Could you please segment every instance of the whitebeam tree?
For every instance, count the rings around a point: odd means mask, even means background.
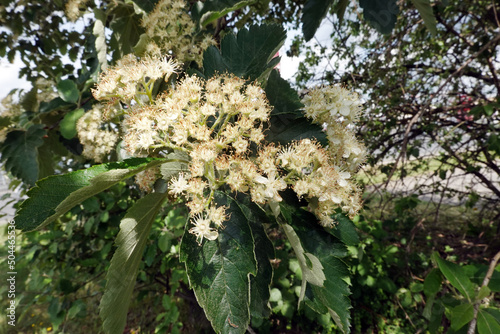
[[[246,5],[246,1],[207,1],[190,5],[182,0],[138,1],[93,4],[92,44],[83,56],[90,64],[76,76],[59,72],[55,79],[58,96],[33,105],[27,120],[8,116],[1,119],[11,124],[4,129],[1,150],[4,167],[26,184],[33,184],[15,218],[17,228],[27,231],[44,228],[80,203],[130,177],[146,194],[129,208],[121,223],[115,242],[117,247],[106,275],[106,289],[99,306],[105,333],[122,333],[126,325],[128,308],[146,243],[153,223],[167,203],[184,203],[188,208],[180,255],[196,298],[217,333],[245,333],[252,317],[265,318],[270,314],[269,303],[275,245],[267,232],[272,228],[281,230],[291,244],[302,271],[299,307],[305,304],[317,313],[330,315],[342,333],[350,332],[349,272],[343,259],[347,254],[346,245],[356,243],[357,236],[351,220],[361,207],[360,192],[351,178],[365,158],[365,148],[353,134],[361,109],[358,96],[339,86],[312,87],[303,99],[274,68],[280,62],[276,55],[287,35],[279,25],[254,25],[221,35],[220,22],[225,15]],[[88,168],[47,177],[37,161],[44,158],[41,150],[54,130],[67,141],[77,140],[82,146],[81,155],[92,163]],[[76,19],[85,13],[85,1],[72,1],[66,5],[67,17]],[[36,87],[33,94],[35,101],[41,98]]]

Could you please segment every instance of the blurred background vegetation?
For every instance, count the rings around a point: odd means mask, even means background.
[[[215,38],[255,22],[279,23],[297,34],[289,48],[280,52],[301,60],[293,84],[303,89],[316,85],[340,83],[359,93],[365,103],[359,136],[369,148],[369,159],[357,177],[365,192],[365,209],[354,220],[359,232],[359,245],[350,247],[353,333],[466,333],[473,313],[480,333],[487,333],[484,324],[492,324],[492,333],[500,333],[500,267],[492,272],[486,286],[483,279],[500,247],[500,82],[499,78],[500,2],[495,0],[399,1],[285,0],[227,1],[223,5],[239,7],[212,24]],[[9,189],[24,194],[39,178],[87,167],[78,138],[71,134],[71,104],[58,94],[69,79],[76,83],[84,110],[93,102],[89,90],[98,79],[100,49],[96,48],[96,16],[104,26],[110,63],[133,50],[142,34],[141,11],[150,11],[157,1],[72,1],[80,4],[76,22],[62,1],[0,0],[0,58],[12,61],[19,56],[24,65],[20,74],[34,86],[30,91],[15,90],[2,102],[0,120],[0,161],[9,178]],[[100,333],[100,324],[97,309],[104,285],[104,274],[114,250],[113,240],[126,209],[144,194],[132,181],[115,186],[81,204],[45,230],[18,235],[17,264],[18,321],[15,333]],[[211,333],[211,328],[195,299],[178,258],[179,245],[185,222],[180,218],[183,206],[165,208],[165,219],[157,219],[146,248],[126,333]],[[257,333],[337,333],[329,317],[320,317],[307,308],[297,310],[301,273],[297,262],[288,258],[292,248],[278,232],[270,237],[283,243],[276,251],[271,301],[273,312],[269,319],[256,321],[248,329]],[[11,331],[4,318],[0,319],[0,333]],[[319,40],[313,36],[318,28],[330,37]],[[1,296],[6,295],[6,286],[0,286]],[[2,308],[6,309],[7,298],[2,298]],[[478,314],[475,307],[488,310]],[[9,201],[8,191],[2,200]]]

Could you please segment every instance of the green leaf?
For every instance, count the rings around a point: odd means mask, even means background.
[[[0,116],[0,128],[8,127],[11,123],[11,121],[10,117]]]
[[[22,100],[20,102],[21,105],[25,111],[34,111],[38,103],[37,96],[37,92],[38,90],[36,86],[35,86],[28,92],[22,96]]]
[[[33,125],[25,131],[23,130],[16,130],[8,133],[4,142],[0,144],[0,150],[1,154],[0,161],[4,163],[4,169],[8,172],[12,173],[12,175],[20,179],[25,183],[29,185],[34,185],[38,178],[39,171],[38,160],[38,149],[43,143],[43,137],[47,134],[44,129],[44,125],[36,124],[38,125]]]
[[[348,217],[341,213],[338,213],[333,216],[334,221],[336,222],[336,226],[328,231],[336,237],[345,244],[349,246],[355,246],[359,244],[360,240],[354,224]]]
[[[64,138],[69,139],[71,139],[75,137],[77,133],[76,126],[77,121],[79,120],[81,116],[85,113],[83,108],[79,108],[79,109],[74,110],[66,114],[62,121],[60,123],[60,128],[61,134]]]
[[[136,13],[133,6],[129,5],[119,5],[112,11],[113,17],[110,27],[113,32],[109,46],[113,51],[113,60],[115,61],[121,58],[125,55],[134,52],[133,48],[138,42],[141,36],[144,32],[144,30],[140,24],[141,20],[141,16]]]
[[[496,321],[500,323],[500,309],[491,307],[490,307],[483,309],[483,310],[493,316],[496,320]]]
[[[269,128],[265,132],[267,141],[285,145],[294,140],[298,140],[308,138],[315,138],[324,144],[326,141],[326,135],[319,125],[311,123],[303,114],[301,110],[303,106],[297,93],[286,80],[282,79],[277,71],[273,70],[270,74],[265,90],[268,99],[273,109],[271,113],[271,119]]]
[[[249,224],[248,218],[234,199],[223,193],[217,192],[214,197],[218,206],[224,205],[228,207],[226,212],[230,218],[224,224],[224,228],[219,230],[218,238],[213,241],[204,240],[200,246],[196,241],[196,237],[188,231],[190,226],[187,226],[181,244],[181,261],[185,262],[187,272],[190,284],[193,289],[198,302],[205,312],[215,331],[219,333],[245,333],[250,321],[250,274],[257,275],[257,265],[254,252],[254,242]]]
[[[251,300],[250,311],[252,317],[263,318],[269,318],[271,311],[269,303],[270,295],[270,286],[272,282],[273,270],[270,260],[274,258],[274,246],[267,236],[262,225],[258,224],[255,220],[249,218],[250,225],[255,242],[255,254],[257,262],[257,274],[255,277],[251,277]]]
[[[395,25],[397,19],[397,15],[399,12],[399,8],[396,0],[360,0],[359,4],[363,9],[363,15],[365,20],[369,22],[372,27],[373,27],[379,32],[383,34],[389,34],[393,29]]]
[[[135,46],[133,47],[135,55],[139,56],[143,56],[146,50],[148,44],[150,43],[151,39],[146,33],[142,34],[141,33],[139,40]]]
[[[315,216],[310,213],[299,208],[298,204],[294,206],[282,202],[280,204],[282,213],[287,223],[282,224],[291,243],[295,244],[294,251],[303,253],[309,275],[313,275],[305,279],[307,281],[304,302],[316,312],[323,313],[328,312],[339,328],[345,333],[350,332],[350,302],[348,297],[350,293],[347,281],[349,274],[347,266],[341,259],[347,255],[346,246],[324,230],[319,224]],[[295,240],[294,233],[298,239],[301,246]],[[324,275],[324,280],[319,284]],[[296,253],[298,260],[300,255]],[[303,278],[307,276],[303,273]]]
[[[173,177],[182,172],[189,172],[188,164],[189,160],[189,155],[186,153],[181,151],[177,151],[172,153],[168,154],[166,158],[171,161],[164,163],[160,166],[160,171],[162,176],[164,180],[169,181]]]
[[[254,0],[213,0],[211,1],[207,1],[203,3],[199,11],[194,15],[194,19],[200,22],[203,27],[222,17],[233,11],[240,9],[257,1]]]
[[[271,310],[269,305],[270,295],[270,286],[272,282],[273,270],[270,260],[275,258],[274,246],[268,237],[264,229],[263,223],[268,221],[267,217],[261,209],[250,200],[248,196],[240,195],[237,199],[236,203],[248,222],[251,229],[255,245],[254,250],[257,263],[257,276],[250,276],[251,282],[250,288],[251,298],[250,312],[252,317],[263,318],[268,318]]]
[[[433,268],[426,277],[424,281],[424,291],[425,295],[429,298],[433,296],[439,292],[441,288],[442,277],[440,272],[438,268]]]
[[[499,156],[500,154],[500,136],[496,135],[497,134],[492,133],[489,137],[487,142],[488,150],[491,151],[496,152]]]
[[[491,291],[488,286],[481,286],[481,287],[478,292],[476,298],[477,300],[481,300],[485,298],[490,295]]]
[[[434,305],[435,299],[435,295],[432,295],[426,299],[425,302],[425,307],[422,313],[423,317],[428,320],[432,320],[431,319],[433,315],[432,310]]]
[[[79,100],[80,93],[77,86],[75,82],[71,80],[62,80],[57,84],[57,88],[59,96],[63,101],[70,103],[75,103]]]
[[[295,253],[301,269],[302,275],[302,287],[299,299],[300,304],[305,295],[306,284],[309,283],[323,288],[326,277],[323,270],[323,266],[317,257],[310,253],[306,252],[303,248],[299,238],[293,228],[287,224],[282,224],[282,227]]]
[[[451,326],[454,331],[458,330],[468,323],[473,319],[474,315],[474,309],[472,304],[468,303],[462,304],[457,306],[450,309],[450,318]]]
[[[266,140],[270,142],[278,143],[282,145],[288,144],[292,141],[296,141],[308,138],[310,139],[314,138],[323,144],[326,142],[326,136],[319,125],[313,124],[307,119],[305,117],[297,119],[293,118],[288,115],[271,116],[271,126],[266,133]]]
[[[484,310],[480,309],[478,313],[477,321],[477,325],[478,333],[481,334],[496,334],[500,333],[500,323],[490,314]]]
[[[39,112],[41,113],[45,113],[53,111],[58,110],[74,105],[74,103],[67,102],[62,99],[62,98],[58,97],[48,102],[41,102],[39,108]]]
[[[437,253],[434,253],[435,258],[439,267],[439,268],[448,281],[471,303],[474,293],[474,288],[472,283],[463,270],[460,266],[454,263],[441,259]]]
[[[237,35],[231,34],[226,35],[221,42],[220,52],[215,46],[210,47],[204,54],[204,73],[207,78],[219,73],[227,72],[232,73],[239,77],[250,80],[256,80],[264,73],[271,70],[276,64],[274,57],[285,41],[286,34],[283,28],[277,25],[253,25],[249,28],[240,30]]]
[[[97,8],[94,8],[94,15],[96,20],[95,21],[93,29],[93,34],[95,37],[95,47],[97,54],[97,58],[99,62],[100,68],[101,70],[105,70],[107,67],[107,49],[105,31],[105,27],[107,16],[105,12]]]
[[[130,0],[147,13],[149,13],[153,11],[156,5],[159,1],[160,0]]]
[[[128,309],[139,267],[147,240],[154,220],[166,197],[166,194],[158,193],[151,193],[137,201],[132,208],[130,208],[120,224],[120,231],[117,236],[115,241],[117,248],[112,259],[106,275],[106,284],[105,291],[99,306],[99,313],[103,322],[104,333],[119,334],[123,333],[126,323]]]
[[[500,266],[497,266],[497,269],[493,271],[493,274],[488,285],[489,289],[494,292],[500,292],[500,269],[499,271]]]
[[[289,114],[294,115],[298,118],[305,116],[301,110],[304,106],[301,102],[296,90],[292,88],[288,81],[282,78],[277,70],[273,70],[270,74],[265,89],[266,96],[271,106],[273,106],[272,115],[276,116],[279,115],[287,115]]]
[[[335,8],[335,12],[337,15],[340,23],[342,23],[346,9],[350,1],[348,0],[340,0],[336,3]]]
[[[301,19],[302,23],[302,29],[305,40],[308,41],[313,38],[322,21],[325,17],[329,9],[333,5],[334,0],[308,0],[305,4],[303,10],[303,15]]]
[[[76,205],[93,196],[107,189],[113,185],[134,175],[146,169],[160,164],[165,161],[161,159],[139,158],[133,158],[122,162],[97,165],[87,169],[75,171],[64,175],[54,175],[38,181],[35,186],[27,193],[28,197],[22,204],[15,217],[16,227],[25,231],[30,231],[44,226],[53,221]]]
[[[419,12],[427,28],[431,33],[434,37],[437,33],[437,28],[436,30],[437,22],[435,16],[434,16],[432,8],[430,4],[430,0],[412,0],[413,3]]]
[[[67,313],[67,317],[70,319],[72,319],[76,316],[82,311],[85,310],[86,306],[85,302],[82,301],[84,300],[76,300],[72,305],[68,311]]]

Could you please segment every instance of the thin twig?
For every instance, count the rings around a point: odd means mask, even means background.
[[[401,152],[398,156],[391,171],[388,176],[388,181],[387,179],[386,186],[387,186],[395,171],[398,165],[400,160],[406,153],[407,145],[408,141],[408,137],[412,127],[420,118],[428,108],[432,102],[430,98],[427,103],[420,109],[410,121],[407,126],[404,136]],[[451,81],[451,79],[457,75],[465,68],[475,59],[484,52],[492,45],[500,41],[500,34],[497,34],[496,37],[491,40],[483,46],[480,50],[475,53],[459,68],[448,77],[445,81],[437,90],[434,94],[435,95],[439,94],[444,87]]]
[[[493,258],[491,262],[488,270],[486,274],[482,283],[481,288],[486,286],[488,285],[497,264],[500,259],[500,252],[498,252]],[[467,334],[474,334],[477,321],[477,317],[482,300],[479,300],[475,302],[474,307],[474,316],[471,322],[470,322]]]

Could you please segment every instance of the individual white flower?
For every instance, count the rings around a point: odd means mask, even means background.
[[[237,153],[242,154],[240,153],[244,153],[247,151],[248,143],[249,142],[242,138],[240,138],[231,144],[235,148],[236,152]]]
[[[170,188],[169,193],[174,195],[176,196],[182,193],[188,189],[188,182],[184,174],[185,173],[179,173],[178,177],[171,180],[169,188]]]
[[[216,207],[212,205],[209,210],[208,213],[210,220],[218,227],[222,227],[222,223],[226,220],[228,219],[228,218],[225,212],[226,208],[225,206]]]
[[[321,202],[331,201],[332,202],[336,204],[340,204],[342,201],[342,199],[340,197],[336,196],[336,194],[332,192],[325,192],[320,196],[318,200]]]
[[[281,179],[277,178],[275,173],[270,173],[267,178],[260,175],[255,177],[255,182],[264,186],[262,189],[262,194],[267,198],[278,202],[282,201],[282,199],[278,192],[279,191],[283,190],[287,187],[286,182]]]
[[[204,216],[200,214],[193,217],[191,222],[194,226],[188,231],[195,235],[198,243],[200,246],[204,238],[212,241],[218,238],[218,231],[210,227],[210,219],[204,217]]]

